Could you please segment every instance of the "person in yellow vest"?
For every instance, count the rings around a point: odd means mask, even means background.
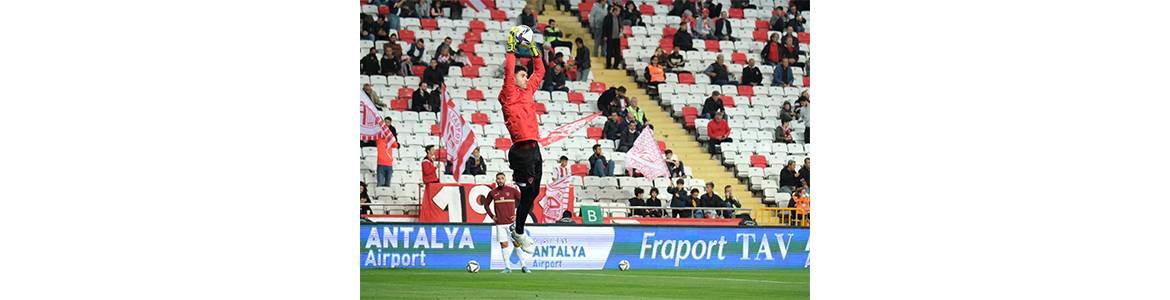
[[[627,107],[626,112],[628,117],[632,116],[634,120],[643,124],[644,124],[648,121],[645,118],[645,112],[643,108],[638,107],[638,100],[636,96],[631,99],[629,107]],[[641,126],[639,126],[639,130],[641,130]]]
[[[658,85],[665,82],[665,69],[662,63],[659,59],[659,56],[655,56],[651,57],[650,64],[647,65],[645,72],[645,78],[651,95],[657,95]]]

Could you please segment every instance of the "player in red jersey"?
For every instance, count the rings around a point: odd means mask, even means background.
[[[529,254],[534,253],[535,248],[533,240],[525,233],[524,225],[532,210],[535,199],[540,191],[542,167],[542,159],[538,142],[539,130],[533,95],[539,88],[545,72],[544,67],[548,56],[541,57],[532,45],[516,45],[510,38],[505,63],[505,77],[502,89],[498,97],[501,104],[506,128],[509,132],[513,143],[508,153],[510,167],[513,171],[513,180],[519,188],[521,195],[515,214],[517,219],[514,224],[513,240],[519,242],[521,249]],[[530,76],[524,67],[516,65],[515,51],[517,46],[526,48],[539,60],[533,63],[535,71]]]
[[[512,239],[510,228],[516,218],[515,211],[516,201],[521,197],[521,192],[515,188],[506,185],[506,177],[504,173],[497,173],[495,181],[497,186],[486,196],[486,200],[482,203],[487,213],[495,222],[495,232],[496,240],[500,243],[501,255],[506,269],[500,273],[511,273],[510,262],[511,253],[516,249],[512,245],[519,246],[519,244]],[[531,255],[522,251],[516,251],[519,258],[523,273],[532,273],[526,266],[526,255]],[[491,202],[495,202],[494,211],[490,206]]]

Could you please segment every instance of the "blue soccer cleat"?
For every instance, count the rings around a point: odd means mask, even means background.
[[[499,273],[512,273],[511,269],[509,268],[505,268],[504,270]]]
[[[522,273],[532,273],[532,271],[531,271],[526,267],[522,267]]]

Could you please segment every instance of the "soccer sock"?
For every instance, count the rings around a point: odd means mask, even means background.
[[[502,249],[501,254],[502,260],[503,258],[505,268],[510,268],[511,263],[510,262],[510,257],[514,249],[514,248],[510,243],[508,247]]]
[[[517,251],[517,255],[519,259],[520,265],[522,267],[526,267],[527,256],[531,255],[519,249],[514,249]]]

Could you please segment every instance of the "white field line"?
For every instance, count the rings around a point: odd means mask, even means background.
[[[662,276],[640,275],[625,275],[603,274],[577,273],[567,272],[563,274],[599,276],[634,277],[645,277],[668,278],[690,279],[707,280],[727,280],[732,281],[755,282],[768,283],[791,284],[806,284],[809,282],[783,282],[779,281],[757,280],[746,279],[724,278],[695,277],[677,276]]]

